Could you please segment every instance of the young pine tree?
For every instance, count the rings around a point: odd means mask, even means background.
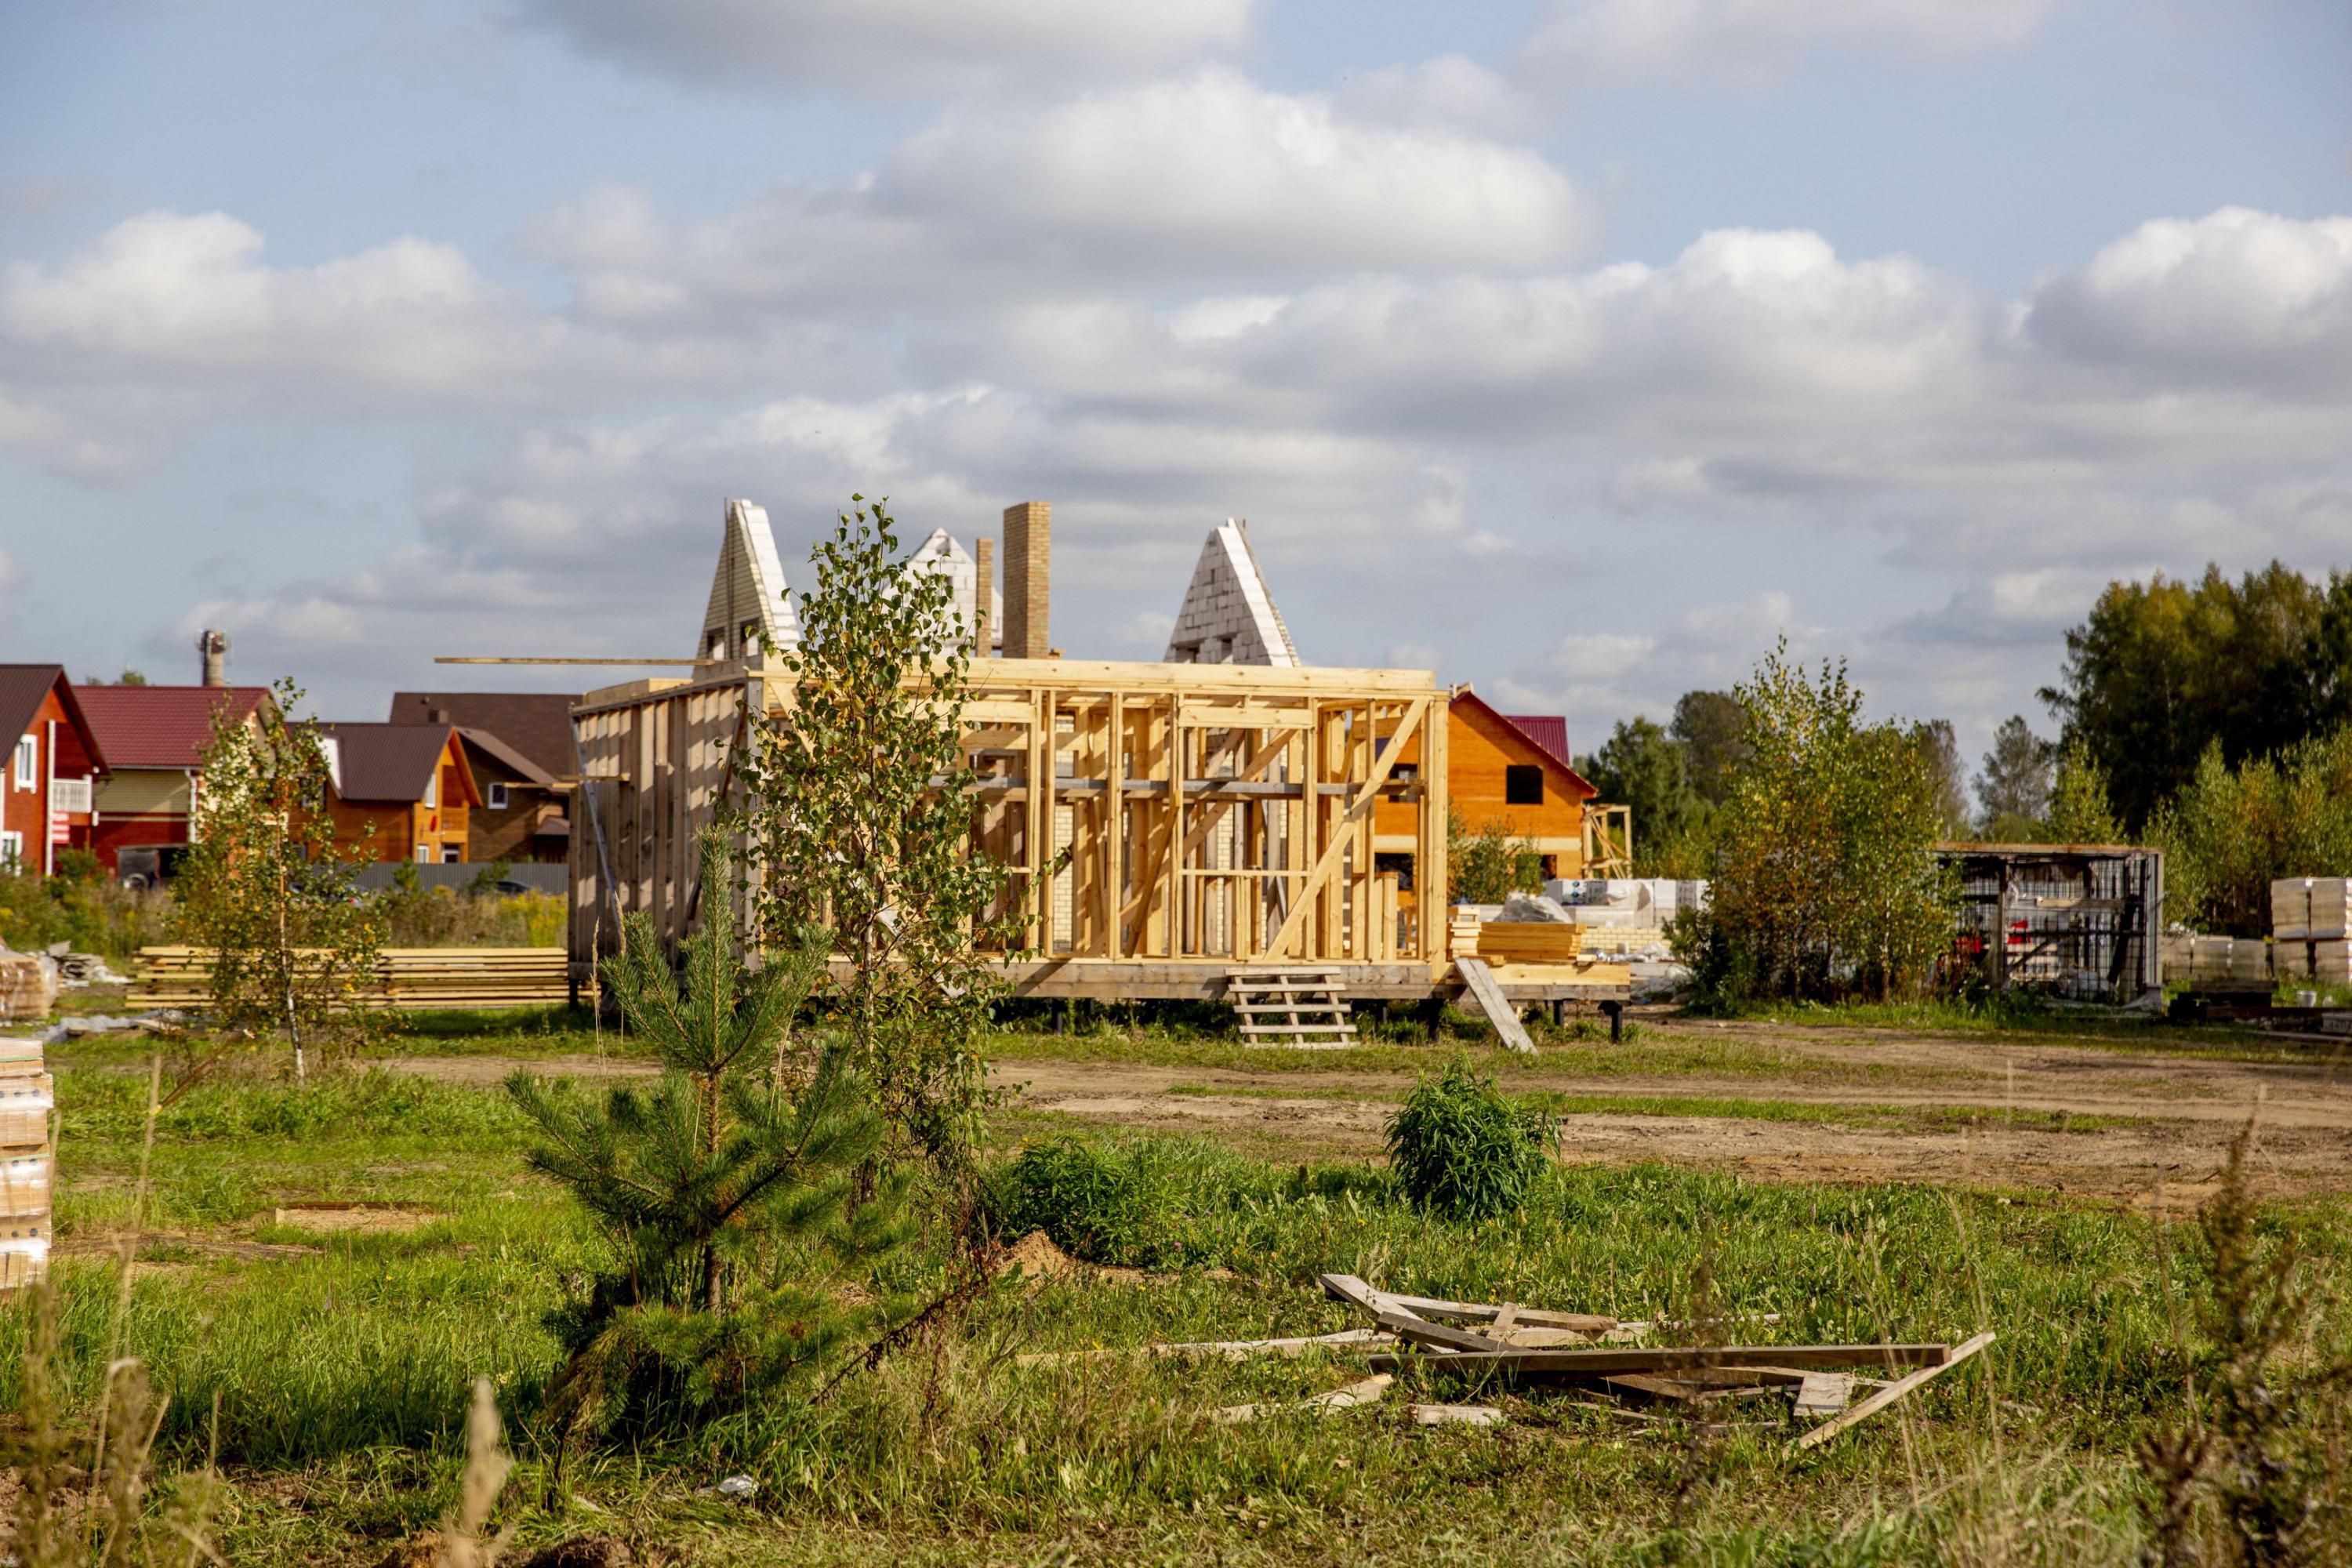
[[[757,971],[742,964],[721,899],[711,899],[702,931],[684,942],[675,974],[647,916],[633,915],[622,955],[605,962],[604,978],[635,1036],[656,1051],[665,1072],[650,1088],[625,1083],[593,1103],[557,1092],[519,1069],[507,1088],[536,1128],[530,1164],[569,1187],[605,1236],[614,1258],[585,1300],[559,1311],[554,1321],[571,1358],[551,1391],[550,1406],[565,1436],[625,1419],[659,1426],[696,1422],[793,1388],[847,1336],[893,1307],[843,1308],[826,1284],[870,1267],[901,1242],[899,1183],[885,1180],[870,1201],[856,1201],[857,1176],[877,1155],[883,1131],[841,1052],[824,1051],[803,1081],[782,1070],[794,1018],[823,971],[826,947],[820,940],[770,954]],[[713,832],[702,843],[703,887],[727,888],[732,868],[722,839]]]

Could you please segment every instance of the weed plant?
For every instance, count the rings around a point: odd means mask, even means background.
[[[1455,1219],[1475,1221],[1510,1213],[1520,1205],[1546,1163],[1546,1150],[1554,1141],[1555,1123],[1548,1111],[1514,1100],[1457,1056],[1434,1078],[1423,1079],[1387,1125],[1390,1163],[1405,1194],[1418,1206]]]

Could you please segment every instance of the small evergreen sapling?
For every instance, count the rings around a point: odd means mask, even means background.
[[[793,1020],[824,970],[824,944],[813,942],[747,971],[717,898],[702,931],[685,941],[675,976],[647,917],[632,916],[623,953],[604,964],[604,976],[633,1033],[658,1054],[666,1071],[654,1086],[620,1085],[593,1103],[559,1093],[519,1069],[508,1088],[539,1133],[530,1164],[571,1188],[609,1240],[615,1259],[584,1300],[559,1311],[554,1322],[571,1357],[550,1392],[550,1409],[563,1434],[604,1428],[619,1418],[672,1426],[725,1414],[795,1386],[850,1334],[895,1310],[893,1303],[845,1308],[824,1284],[868,1268],[902,1242],[902,1183],[886,1179],[867,1202],[856,1199],[856,1176],[877,1153],[883,1131],[842,1054],[827,1049],[804,1081],[790,1081],[781,1070]],[[731,865],[715,833],[703,840],[704,887],[727,887]]]

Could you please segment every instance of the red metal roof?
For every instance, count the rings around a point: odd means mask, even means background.
[[[1554,715],[1505,715],[1506,719],[1554,760],[1574,772],[1574,763],[1569,742],[1565,717]]]
[[[212,740],[214,713],[225,707],[240,721],[270,699],[267,687],[141,686],[82,686],[76,690],[85,716],[110,766],[115,769],[194,769],[201,766],[201,751]]]

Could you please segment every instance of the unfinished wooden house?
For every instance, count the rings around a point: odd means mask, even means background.
[[[966,752],[979,782],[971,795],[972,847],[1010,868],[1009,895],[1025,934],[1002,962],[1015,994],[1040,997],[1220,998],[1237,974],[1312,969],[1347,996],[1420,999],[1456,986],[1445,921],[1415,919],[1400,889],[1413,875],[1444,885],[1449,693],[1429,671],[1011,657],[973,661],[963,714]],[[573,711],[583,776],[572,842],[571,946],[576,978],[616,946],[623,915],[644,910],[667,942],[682,938],[702,908],[693,837],[729,796],[734,751],[752,721],[789,721],[790,676],[730,659],[683,679],[653,679],[589,693]],[[1007,649],[1046,647],[1047,508],[1026,502],[1007,511],[1003,641]],[[1622,1000],[1627,985],[1622,966],[1549,964],[1496,975],[1516,1000]],[[976,584],[974,614],[992,617],[988,584]],[[742,515],[730,503],[730,549]]]

